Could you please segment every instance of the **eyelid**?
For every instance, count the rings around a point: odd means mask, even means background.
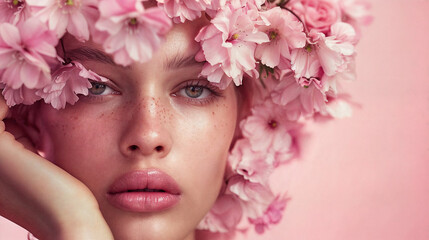
[[[110,91],[110,92],[106,94],[99,94],[101,95],[91,94],[88,90],[88,97],[103,97],[111,95],[118,95],[122,94],[118,91],[116,86],[111,86],[114,85],[115,85],[111,80],[106,78],[109,81],[100,81],[92,79],[88,79],[88,80],[91,84],[95,83],[97,84],[104,85],[111,90]]]
[[[176,97],[181,100],[193,105],[203,105],[208,104],[217,98],[222,97],[223,97],[223,91],[208,81],[204,79],[193,79],[195,80],[191,80],[180,83],[179,85],[174,88],[175,89],[171,95],[174,97]],[[184,96],[178,93],[184,89],[191,86],[193,86],[202,87],[208,91],[210,91],[210,93],[208,97],[202,98],[193,98]]]

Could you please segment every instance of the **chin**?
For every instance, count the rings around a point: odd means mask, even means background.
[[[180,217],[171,210],[167,210],[162,212],[150,213],[139,213],[127,212],[111,208],[107,211],[102,211],[105,218],[114,236],[114,240],[189,240],[193,240],[194,231],[195,231],[196,224],[190,222],[186,216]]]

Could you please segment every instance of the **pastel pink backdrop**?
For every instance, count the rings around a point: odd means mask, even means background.
[[[262,237],[252,233],[240,239],[301,240],[429,240],[429,0],[380,0],[372,2],[375,20],[371,26],[364,30],[364,36],[358,48],[358,81],[352,83],[347,86],[355,102],[360,105],[355,108],[353,118],[329,122],[312,124],[307,130],[311,134],[305,144],[305,148],[301,160],[281,168],[285,171],[272,179],[276,189],[286,191],[291,198],[287,207],[283,221]],[[26,231],[0,217],[0,240],[26,240]]]

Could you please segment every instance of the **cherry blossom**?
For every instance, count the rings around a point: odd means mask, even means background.
[[[287,130],[293,126],[293,124],[286,117],[284,112],[281,107],[273,103],[271,99],[268,98],[263,104],[253,107],[251,111],[251,115],[240,123],[240,127],[244,136],[250,140],[251,147],[254,151],[273,152],[283,150],[289,148],[292,143],[292,139]]]
[[[303,24],[296,19],[291,13],[278,7],[277,7],[261,13],[261,16],[267,21],[267,25],[263,25],[259,27],[259,30],[266,33],[269,37],[270,41],[266,43],[259,44],[256,49],[255,56],[260,59],[262,63],[272,68],[273,68],[279,65],[281,58],[290,60],[290,48],[303,48],[306,43],[306,36],[304,32]]]
[[[44,87],[45,88],[38,90],[36,94],[42,97],[46,103],[50,104],[56,109],[60,109],[65,108],[66,104],[68,103],[73,105],[79,98],[77,95],[80,94],[84,95],[88,95],[88,88],[92,87],[88,79],[95,81],[100,81],[104,82],[108,80],[87,69],[84,66],[77,62],[73,62],[59,68],[52,74],[52,82]]]
[[[163,8],[169,17],[172,18],[175,23],[181,22],[185,22],[185,20],[193,20],[197,18],[201,17],[201,12],[205,10],[207,6],[210,6],[210,0],[158,0],[158,5]]]
[[[286,118],[292,121],[297,121],[301,115],[310,116],[316,112],[326,113],[326,105],[327,99],[326,94],[317,87],[315,83],[308,86],[303,87],[297,83],[295,79],[292,74],[286,74],[281,80],[279,85],[272,91],[271,96],[274,103],[284,106]]]
[[[269,177],[273,171],[274,167],[272,163],[274,162],[272,153],[267,156],[267,152],[257,152],[252,150],[249,140],[244,138],[237,141],[234,146],[229,157],[229,162],[233,170],[244,177],[244,179],[248,180],[252,182],[259,183],[268,186]]]
[[[9,23],[0,24],[0,82],[13,89],[17,89],[24,85],[26,87],[30,89],[39,88],[49,83],[51,79],[49,62],[55,61],[56,53],[55,46],[58,40],[52,32],[48,30],[46,26],[36,19],[32,18],[16,26]]]
[[[103,0],[99,6],[101,16],[96,25],[97,30],[108,32],[108,37],[101,42],[106,52],[112,54],[115,62],[125,66],[131,64],[133,61],[144,62],[149,60],[160,45],[164,38],[164,36],[172,26],[171,20],[165,13],[163,9],[156,7],[144,9],[142,2],[137,0],[129,1]]]
[[[20,22],[24,21],[32,16],[32,14],[25,0],[0,0],[0,23],[7,22],[14,24],[20,23]]]
[[[283,214],[287,201],[287,199],[277,196],[274,200],[269,206],[267,210],[265,211],[264,215],[255,219],[249,218],[250,223],[251,223],[255,225],[255,231],[260,234],[264,233],[265,230],[269,228],[270,225],[276,224],[280,222],[282,218]]]
[[[251,10],[244,14],[242,8],[235,9],[230,6],[221,10],[211,22],[212,24],[202,28],[196,39],[197,42],[201,42],[202,49],[204,53],[205,60],[213,66],[221,67],[225,74],[232,79],[236,85],[241,85],[244,73],[254,70],[256,65],[256,61],[254,55],[257,44],[269,41],[268,36],[264,33],[257,31],[256,26],[257,12]]]
[[[3,95],[5,99],[8,106],[14,106],[18,104],[21,104],[30,105],[40,99],[40,97],[36,95],[36,89],[31,89],[24,86],[21,87],[17,89],[14,89],[8,86],[5,86],[2,92]]]
[[[76,37],[78,40],[83,41],[89,40],[89,31],[88,22],[86,18],[86,13],[91,11],[92,8],[96,7],[98,1],[96,0],[26,0],[28,5],[34,9],[35,15],[42,21],[48,23],[49,29],[55,31],[58,37],[60,38],[64,35],[66,31]]]
[[[244,211],[249,218],[257,218],[263,215],[266,210],[275,197],[270,189],[263,185],[259,183],[254,183],[244,179],[241,175],[236,175],[229,179],[228,184],[228,190],[238,196],[242,200],[241,203]]]
[[[212,232],[220,232],[225,233],[234,229],[240,221],[242,217],[243,213],[241,205],[239,200],[236,196],[229,194],[226,194],[219,196],[214,205],[209,212],[198,225],[197,229],[204,230],[208,230]]]
[[[310,81],[310,83],[316,80],[321,80],[324,74],[331,76],[343,71],[347,68],[349,58],[348,57],[354,55],[354,46],[352,42],[355,36],[355,32],[352,26],[346,23],[337,23],[331,26],[330,36],[326,37],[323,33],[319,33],[315,31],[310,31],[310,40],[305,48],[292,50],[291,61],[292,65],[291,68],[295,73],[295,78],[300,82]]]

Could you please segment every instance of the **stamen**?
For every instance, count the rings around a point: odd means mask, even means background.
[[[129,22],[130,23],[128,24],[133,26],[137,25],[138,22],[136,18],[131,18]]]
[[[272,40],[276,39],[276,38],[278,35],[279,34],[275,31],[271,31],[270,30],[269,35],[270,40]]]
[[[309,54],[310,53],[312,52],[312,46],[309,44],[308,43],[305,47],[305,48]]]
[[[68,6],[73,6],[74,5],[74,1],[72,0],[66,0],[66,3],[64,3]]]
[[[273,120],[272,120],[267,124],[271,127],[270,128],[274,129],[277,128],[278,124],[277,121]]]
[[[15,7],[16,6],[21,3],[20,2],[19,0],[13,0],[12,3]]]
[[[237,40],[239,38],[239,34],[237,33],[234,34],[230,37],[234,40]]]
[[[24,61],[25,59],[21,53],[20,52],[16,52],[12,55],[12,59],[19,61]]]

